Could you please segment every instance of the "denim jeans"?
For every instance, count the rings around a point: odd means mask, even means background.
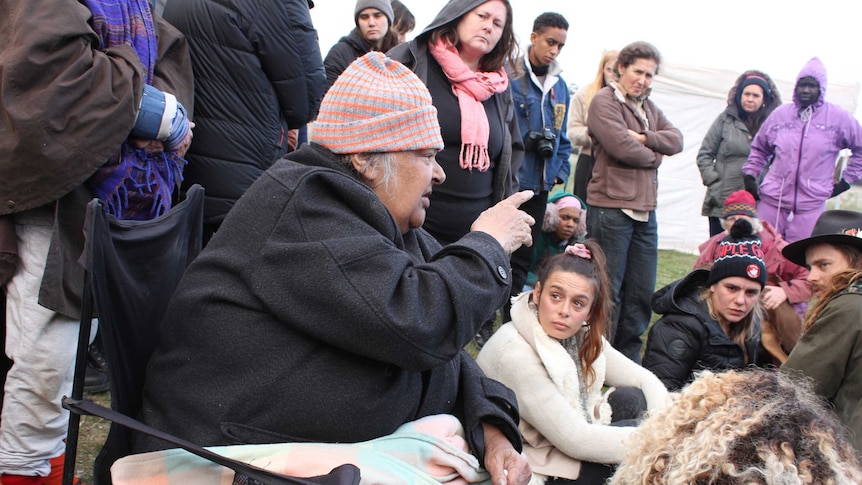
[[[654,210],[650,212],[648,222],[634,221],[619,209],[611,208],[592,207],[587,212],[588,236],[596,239],[606,254],[608,275],[611,282],[614,311],[611,322],[613,346],[631,360],[640,364],[641,336],[646,330],[651,317],[651,299],[655,288],[657,263],[657,223]]]

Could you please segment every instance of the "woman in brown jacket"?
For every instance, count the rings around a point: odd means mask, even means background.
[[[657,195],[657,170],[663,158],[681,151],[683,146],[682,134],[648,98],[653,77],[658,74],[661,58],[657,48],[645,42],[635,42],[620,50],[616,66],[620,78],[598,92],[590,105],[587,122],[593,143],[593,155],[596,160],[592,178],[587,188],[588,232],[599,242],[606,254],[616,310],[612,325],[613,345],[631,360],[640,363],[641,336],[651,318],[650,300],[654,289],[657,263],[657,224],[655,212]]]

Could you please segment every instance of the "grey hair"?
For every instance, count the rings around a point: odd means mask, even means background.
[[[377,185],[386,185],[395,173],[397,169],[395,161],[395,154],[391,152],[375,152],[373,153],[364,153],[368,158],[368,162],[365,168],[357,173],[362,174],[365,170],[371,166],[378,166],[382,172],[382,176]],[[350,169],[355,171],[352,162],[352,154],[345,154],[341,155],[337,155],[338,161],[346,166]]]

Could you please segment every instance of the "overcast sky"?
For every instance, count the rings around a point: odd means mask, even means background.
[[[658,0],[652,2],[628,0],[512,0],[515,31],[524,47],[528,44],[533,18],[545,11],[556,11],[565,16],[570,24],[566,46],[559,57],[567,82],[583,86],[593,79],[601,53],[607,49],[618,49],[632,41],[643,40],[653,43],[661,52],[666,63],[735,70],[760,69],[777,79],[793,80],[808,59],[816,55],[824,62],[830,82],[862,83],[862,30],[858,27],[862,19],[862,2],[855,0],[823,0],[797,3],[774,0],[724,0],[711,6],[702,1]],[[311,11],[314,24],[318,31],[323,57],[336,41],[352,29],[355,0],[315,0],[316,7]],[[417,29],[408,38],[422,30],[445,4],[445,0],[402,0],[417,18]]]

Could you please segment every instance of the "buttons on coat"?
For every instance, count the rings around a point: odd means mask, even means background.
[[[502,266],[498,265],[497,269],[498,273],[504,280],[508,279],[508,270]]]

